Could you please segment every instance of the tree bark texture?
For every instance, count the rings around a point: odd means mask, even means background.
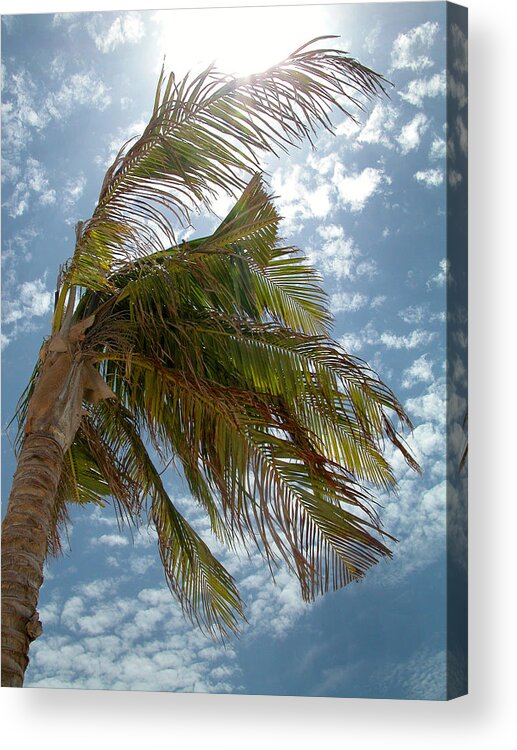
[[[60,444],[47,434],[34,433],[26,436],[19,458],[6,514],[2,527],[2,635],[2,686],[22,687],[25,671],[29,662],[28,653],[30,643],[42,632],[36,609],[39,592],[43,579],[43,568],[54,503],[63,463],[63,450]]]
[[[24,440],[19,457],[6,513],[2,526],[2,606],[1,629],[2,657],[2,686],[21,687],[29,660],[28,653],[30,643],[43,632],[36,609],[40,587],[43,582],[43,569],[56,496],[66,450],[70,447],[81,421],[84,384],[84,364],[77,349],[73,350],[69,342],[54,336],[44,353],[41,368],[28,408]]]
[[[96,405],[100,400],[116,396],[91,363],[82,356],[81,345],[85,330],[93,324],[93,315],[72,327],[66,336],[55,334],[40,352],[41,368],[28,406],[24,440],[2,529],[2,686],[21,687],[28,662],[29,644],[43,631],[36,609],[39,591],[43,581],[43,568],[56,497],[65,454],[73,442],[83,415],[83,400]]]

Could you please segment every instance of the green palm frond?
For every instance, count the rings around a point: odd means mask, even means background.
[[[133,516],[139,516],[145,512],[149,523],[153,524],[157,534],[158,546],[168,586],[176,596],[186,614],[211,633],[228,633],[237,630],[238,618],[243,618],[242,604],[233,578],[213,555],[206,544],[174,506],[164,487],[161,477],[149,455],[133,416],[120,404],[105,403],[98,410],[89,428],[90,437],[95,434],[97,440],[104,443],[110,453],[117,456],[123,463],[123,472],[117,466],[117,471],[129,488],[133,501]],[[217,528],[223,524],[213,511],[212,516]]]
[[[97,464],[81,434],[76,436],[75,440],[64,456],[64,464],[55,501],[48,543],[47,555],[58,556],[62,551],[61,537],[66,533],[69,522],[68,506],[70,503],[79,505],[94,504],[104,508],[109,503],[112,496],[109,481],[106,477],[106,473]]]
[[[333,502],[355,504],[372,523],[367,494],[357,491],[358,478],[388,490],[396,484],[391,469],[382,455],[382,440],[389,439],[412,461],[386,415],[391,411],[407,422],[403,409],[391,392],[367,368],[321,337],[310,337],[273,324],[247,325],[241,320],[238,333],[225,318],[213,314],[202,321],[180,320],[162,321],[155,333],[146,321],[157,320],[147,307],[138,327],[143,332],[139,350],[103,352],[104,374],[123,404],[140,417],[157,448],[166,444],[191,474],[199,464],[205,468],[202,486],[208,485],[222,497],[234,528],[243,530],[267,544],[267,533],[275,533],[277,546],[285,550],[274,528],[282,516],[284,525],[289,515],[284,513],[265,525],[263,516],[273,501],[273,493],[260,505],[247,483],[249,476],[257,476],[258,466],[268,466],[258,486],[267,483],[278,495],[282,486],[301,476],[306,466],[315,472],[304,477],[306,496],[299,487],[289,490],[310,509],[312,500],[325,486],[334,485]],[[337,480],[336,467],[345,472],[346,479]],[[376,547],[369,530],[363,538]],[[285,434],[279,445],[278,430]],[[374,527],[380,534],[380,526],[375,519]],[[279,447],[292,453],[278,453]],[[226,353],[222,364],[220,352]]]
[[[133,359],[131,363],[131,381],[124,379],[127,389],[121,390],[119,396],[132,402],[132,409],[146,421],[150,434],[169,445],[172,453],[182,461],[188,456],[187,468],[196,467],[215,497],[220,497],[222,512],[233,535],[238,535],[245,544],[248,536],[259,543],[269,560],[276,559],[275,548],[300,577],[303,593],[308,599],[331,584],[336,587],[363,574],[379,557],[389,554],[387,547],[373,535],[382,531],[370,504],[368,494],[360,489],[352,474],[320,453],[311,440],[312,434],[291,415],[288,421],[285,416],[285,402],[280,404],[262,394],[253,395],[249,389],[238,391],[196,378],[191,381],[172,372],[167,372],[154,360]],[[356,514],[345,510],[343,506],[352,506]],[[194,494],[197,486],[190,484]]]
[[[184,612],[201,627],[213,635],[236,632],[239,619],[244,619],[242,604],[233,578],[213,555],[206,544],[176,508],[165,489],[160,475],[149,455],[133,417],[122,405],[105,403],[99,406],[93,415],[83,420],[80,431],[67,455],[54,510],[53,524],[49,538],[48,554],[58,555],[61,551],[60,536],[68,521],[67,504],[71,502],[80,504],[93,503],[102,506],[113,504],[118,512],[119,523],[128,522],[140,526],[144,518],[156,529],[158,547],[168,586],[178,599]],[[210,496],[208,510],[205,506],[206,497],[201,496],[200,500],[211,518],[213,531],[221,538],[227,540],[226,526]]]
[[[163,236],[175,244],[173,225],[189,226],[191,210],[207,205],[221,191],[232,194],[246,186],[246,176],[259,170],[259,155],[274,153],[307,138],[311,140],[319,126],[331,130],[330,109],[334,106],[353,119],[351,108],[363,108],[362,98],[371,98],[386,92],[387,80],[342,51],[322,48],[308,49],[314,43],[330,37],[320,37],[298,49],[285,60],[261,74],[240,78],[229,78],[211,66],[190,81],[189,75],[177,83],[172,73],[167,77],[162,69],[156,93],[153,114],[141,137],[125,144],[106,174],[93,217],[81,226],[75,255],[68,282],[92,289],[107,287],[108,268],[127,262],[129,256],[149,254],[151,248],[162,249]]]
[[[322,287],[320,277],[294,247],[278,246],[278,225],[280,218],[262,182],[260,175],[254,175],[233,209],[212,235],[190,241],[136,261],[108,278],[114,290],[120,289],[118,301],[130,296],[134,310],[140,309],[142,319],[158,313],[160,304],[169,318],[185,306],[202,310],[215,310],[232,315],[238,314],[253,320],[273,319],[288,327],[310,334],[328,334],[331,319],[327,305],[327,296]],[[99,307],[103,299],[115,302],[116,294],[91,291],[83,297],[75,315],[76,320]],[[143,308],[142,298],[145,287],[150,290],[152,310]]]

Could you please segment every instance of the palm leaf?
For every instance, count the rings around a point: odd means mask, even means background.
[[[232,194],[246,185],[246,174],[253,174],[259,168],[259,155],[276,152],[307,138],[311,140],[318,127],[332,129],[329,112],[332,107],[339,108],[346,116],[355,118],[349,107],[362,109],[361,97],[371,98],[386,91],[387,80],[342,51],[322,48],[309,49],[312,43],[327,38],[320,37],[292,54],[285,60],[261,74],[240,78],[228,78],[211,66],[191,80],[188,75],[178,83],[172,73],[166,78],[163,69],[159,80],[152,117],[141,137],[126,143],[105,176],[97,206],[91,219],[80,227],[76,251],[68,279],[70,283],[98,289],[106,286],[107,268],[126,263],[129,255],[148,254],[151,248],[162,249],[162,236],[175,244],[172,220],[183,226],[189,226],[191,210],[207,204],[221,191]]]
[[[130,264],[107,279],[114,290],[121,289],[119,301],[129,295],[135,308],[141,306],[139,300],[146,286],[152,291],[152,295],[166,307],[168,316],[176,314],[178,308],[185,305],[207,310],[217,309],[225,313],[243,315],[255,320],[275,319],[288,327],[310,334],[328,334],[331,319],[327,306],[327,297],[318,274],[308,265],[295,248],[277,246],[278,215],[259,175],[255,175],[228,216],[211,236],[197,239],[149,256]],[[103,299],[117,299],[110,293],[103,297],[97,290],[84,295],[75,314],[75,319],[91,314]],[[158,304],[154,304],[154,312],[158,312]]]
[[[275,559],[274,546],[300,576],[304,595],[314,597],[314,585],[321,591],[329,585],[337,586],[363,574],[379,557],[391,553],[371,532],[382,533],[367,494],[357,484],[353,472],[332,461],[317,449],[312,433],[294,412],[286,412],[286,400],[280,393],[257,393],[247,385],[242,389],[221,386],[198,375],[190,379],[173,368],[168,369],[154,357],[132,356],[130,361],[108,354],[111,373],[115,365],[130,370],[117,379],[120,402],[131,404],[132,412],[138,414],[156,443],[170,446],[170,452],[183,462],[188,471],[197,466],[206,485],[219,497],[232,534],[238,533],[245,544],[246,535],[260,542],[268,559]],[[387,482],[382,472],[387,465],[382,461],[378,474],[368,475],[372,481]],[[369,457],[373,464],[379,452],[372,438]],[[343,510],[342,502],[359,510],[358,516]],[[341,532],[336,530],[341,518]],[[331,510],[329,504],[340,509]]]
[[[136,464],[137,474],[133,479],[141,496],[148,496],[150,504],[148,509],[149,519],[153,521],[158,537],[158,544],[167,582],[187,614],[211,632],[218,630],[223,633],[236,630],[238,617],[243,617],[242,606],[235,584],[231,576],[212,554],[207,546],[174,506],[165,490],[160,476],[149,456],[130,413],[120,405],[105,404],[98,416],[96,428],[105,433],[118,434],[117,441],[123,440],[127,445],[127,457]]]

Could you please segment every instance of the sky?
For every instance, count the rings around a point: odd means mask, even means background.
[[[104,174],[123,142],[146,127],[162,60],[179,75],[214,61],[227,73],[244,74],[265,68],[315,36],[337,34],[333,43],[386,76],[394,85],[388,98],[369,104],[359,127],[335,113],[335,135],[321,132],[314,151],[306,146],[263,164],[283,218],[282,235],[302,250],[321,273],[335,319],[334,338],[371,365],[400,398],[416,427],[407,439],[424,471],[416,476],[397,455],[389,453],[399,480],[398,496],[380,496],[382,523],[398,540],[392,560],[378,564],[362,581],[307,605],[302,602],[296,580],[281,568],[274,582],[259,555],[239,559],[210,539],[210,546],[236,578],[247,605],[248,626],[226,645],[212,642],[185,620],[165,584],[153,533],[118,528],[112,508],[74,511],[64,556],[47,564],[39,608],[45,634],[32,645],[27,686],[443,700],[446,694],[446,488],[445,320],[447,266],[445,254],[447,188],[458,189],[465,177],[453,156],[466,155],[466,96],[461,80],[461,62],[448,79],[457,112],[453,130],[446,134],[445,3],[405,3],[165,11],[2,16],[2,424],[5,429],[48,331],[57,269],[73,251],[74,223],[91,216]],[[204,537],[209,538],[208,524],[191,502],[180,477],[166,475],[169,494]],[[2,495],[6,499],[15,463],[8,432],[3,433]],[[217,221],[204,215],[193,222],[201,235]],[[214,208],[221,217],[231,204],[223,197]],[[460,62],[465,43],[459,31],[455,42]],[[455,409],[463,414],[466,404],[459,399]]]

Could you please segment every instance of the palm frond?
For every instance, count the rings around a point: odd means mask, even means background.
[[[104,299],[115,302],[120,289],[118,301],[130,296],[134,309],[143,308],[140,299],[146,296],[145,289],[152,290],[154,314],[160,313],[160,305],[168,320],[179,314],[187,307],[207,311],[213,310],[257,321],[275,320],[287,327],[310,334],[328,334],[331,319],[320,277],[294,247],[278,246],[278,224],[280,219],[258,173],[252,179],[230,213],[212,235],[196,239],[132,262],[108,278],[115,292],[102,294],[97,290],[85,293],[76,311],[75,319],[99,309]]]
[[[69,278],[70,283],[96,288],[106,287],[107,269],[127,262],[128,258],[163,249],[163,238],[176,245],[173,225],[189,226],[191,210],[209,203],[220,191],[232,194],[246,186],[246,176],[259,170],[259,155],[274,153],[307,138],[310,142],[319,127],[331,130],[330,108],[338,108],[348,117],[355,118],[350,108],[363,108],[363,100],[386,92],[387,80],[342,51],[323,48],[309,49],[312,44],[328,37],[320,37],[291,54],[287,59],[263,73],[243,78],[229,78],[211,66],[191,80],[188,75],[177,83],[173,73],[166,77],[162,69],[157,89],[152,116],[141,137],[125,144],[106,174],[96,208],[91,219],[82,225]]]
[[[160,554],[168,586],[176,596],[186,614],[212,634],[227,634],[236,630],[239,620],[244,619],[242,604],[233,578],[213,555],[206,544],[175,507],[165,489],[159,473],[149,455],[133,416],[120,404],[104,403],[97,411],[91,428],[103,442],[109,446],[126,468],[122,475],[126,484],[130,486],[137,505],[132,512],[140,516],[145,501],[148,519],[156,529]]]
[[[240,363],[236,353],[243,337],[237,337],[235,347],[226,346],[226,383],[217,382],[208,342],[198,347],[208,361],[172,361],[172,347],[168,357],[152,355],[156,345],[145,333],[146,353],[105,353],[106,375],[120,399],[141,421],[157,447],[164,445],[180,460],[190,477],[194,495],[198,485],[218,496],[231,533],[246,543],[247,537],[259,542],[268,559],[275,560],[275,548],[299,576],[304,596],[310,598],[330,585],[338,586],[360,576],[380,557],[391,554],[380,539],[383,533],[368,492],[358,485],[358,476],[387,489],[394,486],[392,471],[382,456],[379,442],[387,436],[383,416],[389,393],[355,364],[347,363],[341,369],[354,375],[354,390],[361,381],[378,403],[375,409],[337,387],[344,374],[330,364],[336,352],[325,352],[330,361],[324,361],[321,341],[311,342],[323,366],[319,371],[317,356],[302,361],[291,350],[280,347],[254,347],[255,341],[247,341]],[[190,351],[197,349],[199,337],[190,333]],[[342,504],[354,506],[355,514],[345,510]],[[309,411],[319,418],[304,419]],[[237,365],[229,378],[230,363]],[[307,372],[310,359],[315,372]],[[401,410],[393,396],[391,404]]]
[[[69,522],[68,504],[75,504],[81,505],[92,504],[103,507],[110,503],[112,497],[110,484],[103,475],[82,434],[78,434],[72,446],[65,453],[63,467],[53,509],[47,551],[47,556],[58,556],[62,551],[62,537],[66,534]]]

